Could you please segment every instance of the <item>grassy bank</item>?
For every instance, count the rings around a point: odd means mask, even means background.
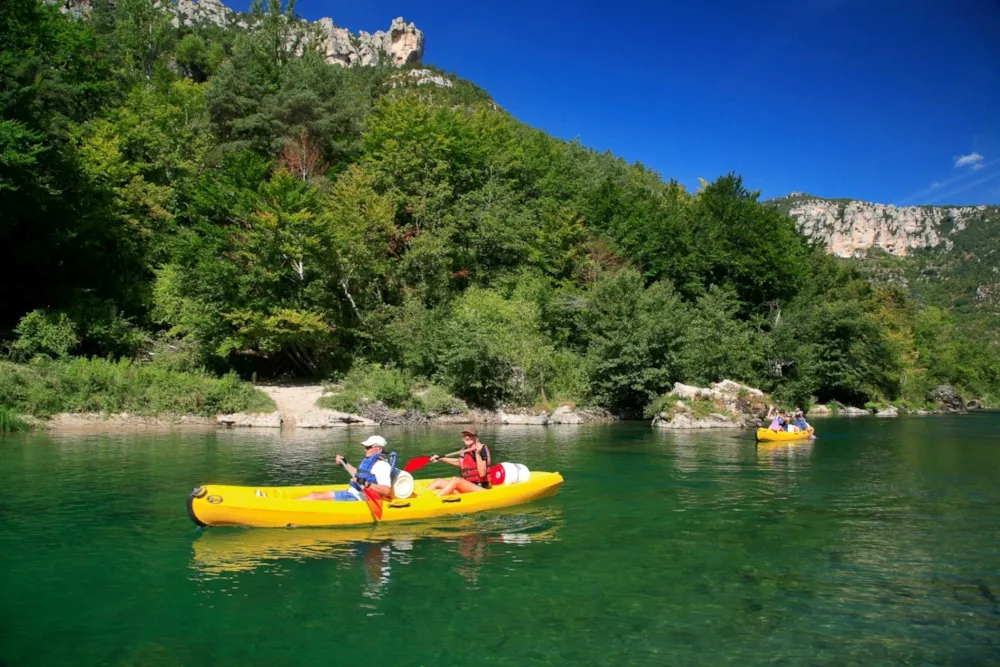
[[[144,416],[183,414],[211,417],[218,413],[249,412],[269,412],[276,408],[269,397],[235,375],[219,377],[193,372],[176,372],[127,360],[111,361],[100,359],[74,358],[60,361],[37,361],[23,365],[0,360],[0,407],[19,414],[43,417],[65,412],[106,413],[126,412]]]
[[[392,410],[416,412],[430,414],[461,414],[467,411],[466,405],[440,386],[411,378],[394,368],[375,364],[357,364],[345,376],[325,386],[327,394],[316,403],[321,407],[351,413],[364,414],[372,406],[380,404]]]

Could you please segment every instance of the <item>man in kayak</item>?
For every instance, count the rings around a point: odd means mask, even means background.
[[[460,467],[461,476],[452,478],[448,480],[437,479],[428,486],[429,490],[440,489],[437,496],[445,496],[456,492],[461,493],[482,491],[489,488],[489,469],[492,464],[491,452],[486,444],[479,441],[477,430],[473,427],[469,427],[462,432],[465,447],[459,458],[441,458],[433,456],[431,461],[440,461]]]
[[[383,455],[387,442],[382,436],[373,435],[360,444],[365,450],[365,457],[357,468],[347,462],[342,454],[336,454],[336,463],[344,468],[352,477],[346,490],[314,492],[297,499],[305,500],[363,501],[363,488],[370,488],[386,499],[391,497],[391,477],[392,469],[389,462]]]

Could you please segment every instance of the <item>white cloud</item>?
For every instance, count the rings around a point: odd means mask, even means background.
[[[965,166],[974,165],[983,161],[985,157],[978,152],[974,152],[969,154],[956,157],[954,164],[956,168]]]
[[[971,165],[971,169],[974,170],[979,170],[984,168],[984,164],[978,162]]]
[[[930,186],[931,189],[936,189],[942,187],[943,184],[940,182],[932,182]]]

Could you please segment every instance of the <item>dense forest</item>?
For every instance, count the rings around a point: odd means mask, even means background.
[[[893,281],[869,281],[864,270],[810,247],[787,216],[766,204],[737,174],[724,175],[692,192],[644,167],[549,136],[514,119],[475,85],[452,76],[454,87],[414,86],[394,67],[342,67],[327,63],[281,0],[254,7],[252,30],[176,26],[148,0],[96,0],[89,20],[72,19],[38,0],[0,2],[0,263],[5,296],[0,303],[0,331],[8,366],[79,363],[84,358],[153,366],[163,373],[370,379],[401,404],[416,385],[481,406],[550,404],[559,401],[603,407],[621,415],[641,415],[678,381],[699,385],[728,378],[758,386],[790,405],[832,400],[922,406],[940,383],[994,402],[1000,395],[1000,343],[990,321],[965,319],[945,306],[927,304]],[[0,386],[0,403],[19,401],[17,391]],[[9,367],[0,382],[15,382]]]

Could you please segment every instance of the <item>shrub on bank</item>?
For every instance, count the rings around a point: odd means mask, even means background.
[[[460,414],[466,411],[465,405],[440,386],[422,384],[414,381],[396,368],[375,363],[371,364],[356,364],[340,381],[326,386],[326,394],[316,403],[321,407],[344,412],[361,413],[367,405],[380,403],[392,409],[407,410],[441,414]]]
[[[19,415],[8,407],[0,406],[0,433],[10,433],[31,430],[31,424],[25,420]]]
[[[177,373],[153,366],[138,364],[127,359],[112,361],[101,359],[72,358],[64,360],[36,360],[30,364],[0,363],[0,403],[20,413],[37,416],[48,416],[62,412],[128,413],[147,416],[167,414],[194,414],[211,417],[218,413],[249,412],[270,412],[276,408],[269,397],[232,373],[220,378],[197,372]]]

